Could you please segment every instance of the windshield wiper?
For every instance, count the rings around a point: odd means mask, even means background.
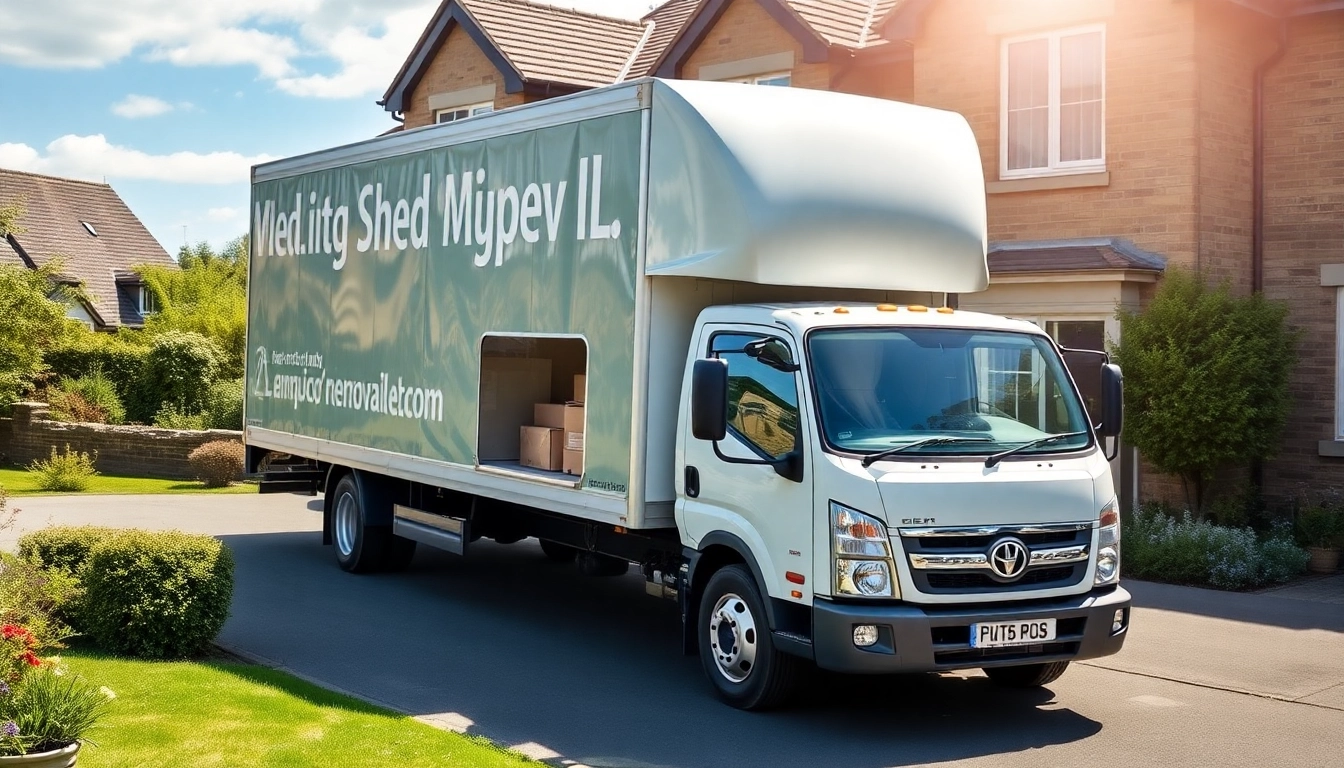
[[[975,442],[994,442],[990,437],[980,438],[946,436],[942,437],[932,437],[919,440],[866,456],[862,461],[862,466],[866,468],[876,462],[908,450],[927,445]]]
[[[986,460],[985,467],[992,467],[1008,456],[1036,447],[1071,438],[1088,435],[1087,430],[1046,436],[1023,444],[1014,448],[991,455]]]

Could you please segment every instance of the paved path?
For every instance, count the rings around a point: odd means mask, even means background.
[[[478,545],[467,560],[424,550],[405,574],[358,577],[341,572],[319,540],[320,520],[311,498],[291,496],[20,499],[22,528],[52,521],[171,527],[222,535],[237,555],[235,610],[220,639],[227,646],[328,684],[415,714],[436,724],[486,736],[559,765],[632,768],[730,766],[875,768],[952,763],[959,766],[1344,766],[1344,606],[1265,594],[1247,596],[1132,582],[1138,602],[1127,647],[1117,656],[1077,665],[1048,691],[1001,692],[978,674],[867,679],[821,676],[807,702],[789,711],[762,715],[732,711],[712,699],[695,660],[678,655],[676,607],[644,596],[639,578],[588,579],[545,560],[533,544]],[[17,531],[0,533],[0,546],[11,546]]]

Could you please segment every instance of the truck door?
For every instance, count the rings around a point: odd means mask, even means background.
[[[752,550],[769,596],[811,604],[812,578],[806,578],[806,584],[790,583],[785,572],[807,575],[812,555],[812,471],[806,456],[807,437],[800,411],[801,373],[779,369],[743,351],[749,343],[764,340],[778,342],[787,353],[789,362],[799,361],[799,344],[777,329],[709,325],[704,328],[699,341],[700,356],[720,358],[728,362],[729,398],[727,437],[717,447],[725,456],[743,459],[779,459],[794,450],[804,451],[802,482],[784,478],[770,465],[730,463],[717,456],[714,443],[685,435],[685,484],[680,503],[683,528],[700,543],[710,536],[728,534],[737,537]],[[794,590],[802,593],[802,598],[792,597]]]

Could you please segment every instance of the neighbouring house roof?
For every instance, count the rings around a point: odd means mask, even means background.
[[[33,268],[44,264],[57,255],[66,257],[62,274],[79,282],[93,303],[87,308],[104,328],[143,326],[133,285],[140,283],[131,268],[143,264],[171,266],[176,263],[109,185],[0,169],[0,204],[22,199],[24,213],[17,222],[25,231],[9,235],[0,249],[0,263],[20,263]]]
[[[640,20],[646,25],[646,37],[633,57],[625,79],[630,79],[647,76],[652,73],[656,64],[684,26],[701,4],[701,0],[668,0]]]
[[[787,0],[787,4],[813,29],[832,45],[855,49],[882,42],[879,35],[873,32],[876,22],[882,19],[901,0]]]
[[[1010,241],[991,244],[988,251],[988,264],[991,275],[1030,273],[1096,271],[1136,271],[1163,272],[1166,266],[1166,259],[1158,254],[1138,248],[1128,241],[1118,238],[1088,238],[1040,241]]]

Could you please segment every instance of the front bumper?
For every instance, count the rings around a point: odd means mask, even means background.
[[[862,673],[926,672],[1095,658],[1119,652],[1128,631],[1131,597],[1125,589],[1116,587],[1067,598],[1022,603],[940,606],[904,604],[871,605],[815,600],[813,608],[813,650],[818,667],[841,672]],[[970,648],[970,624],[981,621],[1029,620],[1042,618],[1057,618],[1057,640],[1046,644],[986,649]],[[859,648],[853,644],[853,627],[864,624],[878,626],[879,642],[870,648]],[[1124,609],[1124,627],[1114,635],[1110,629],[1117,609]]]

